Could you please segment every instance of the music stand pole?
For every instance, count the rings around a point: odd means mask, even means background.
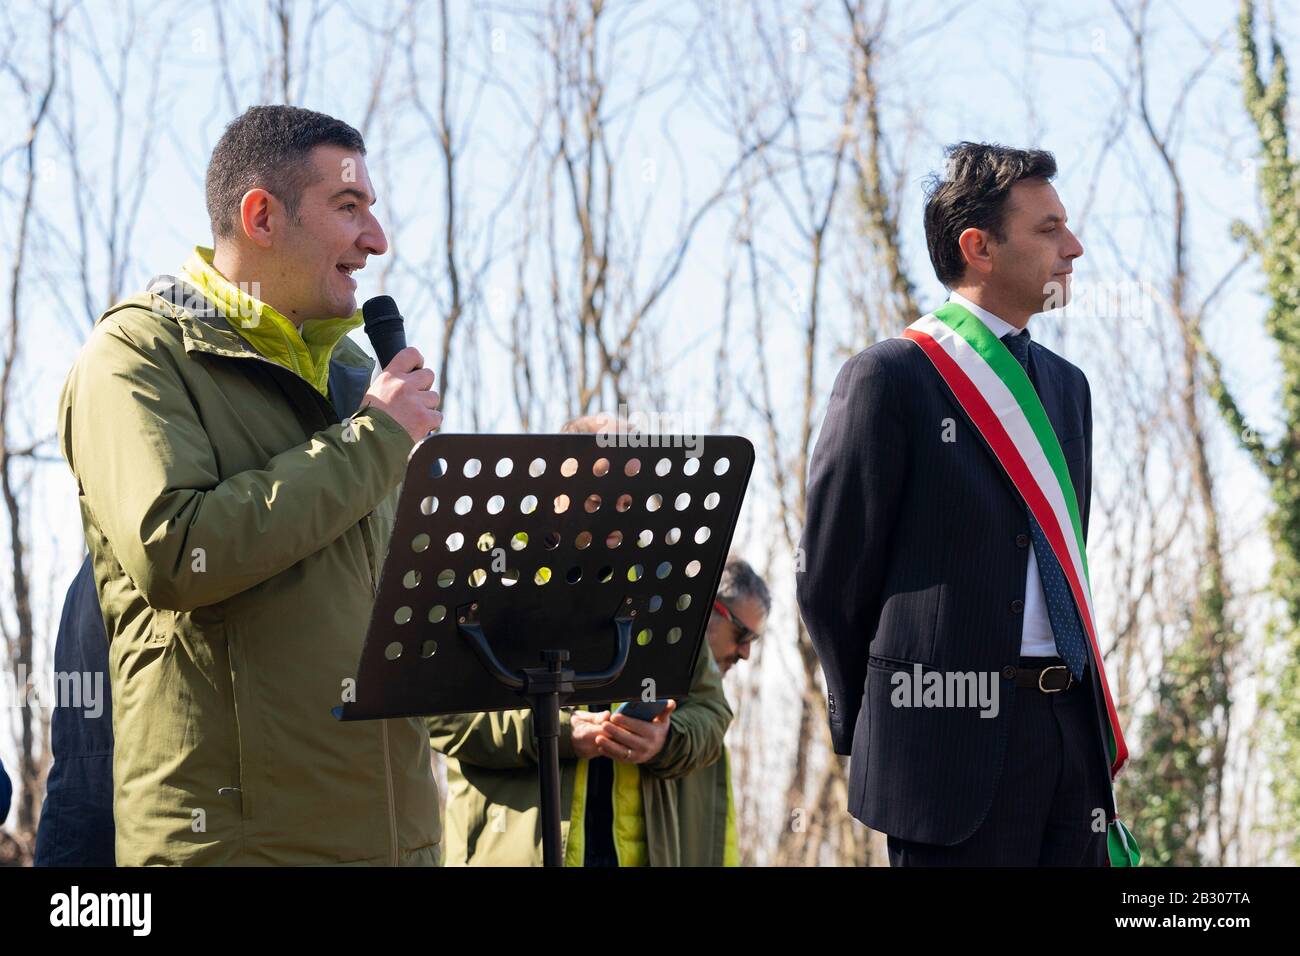
[[[573,689],[574,672],[565,665],[569,658],[568,650],[548,649],[541,653],[546,665],[544,672],[530,682],[528,698],[533,715],[533,728],[538,741],[539,762],[538,766],[544,866],[561,866],[561,817],[559,755],[560,710],[562,690],[567,686],[566,698]]]

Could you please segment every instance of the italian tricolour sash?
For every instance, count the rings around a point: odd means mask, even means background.
[[[1109,728],[1107,743],[1111,780],[1129,758],[1104,668],[1095,622],[1084,539],[1076,494],[1056,435],[1038,395],[1021,364],[982,321],[956,302],[951,302],[912,323],[902,334],[920,347],[993,452],[1042,529],[1064,573],[1086,635],[1104,699]],[[1111,866],[1136,866],[1141,853],[1131,833],[1118,817],[1112,782],[1112,815],[1108,825],[1108,846]]]

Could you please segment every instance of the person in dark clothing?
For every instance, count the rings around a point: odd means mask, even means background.
[[[927,195],[924,219],[932,262],[950,300],[909,325],[903,336],[876,343],[847,361],[836,380],[810,466],[796,598],[826,679],[828,720],[834,753],[849,756],[847,809],[855,819],[886,835],[891,866],[1135,866],[1137,850],[1118,817],[1111,780],[1127,756],[1096,638],[1085,563],[1093,464],[1091,390],[1082,370],[1029,337],[1030,318],[1065,304],[1075,260],[1084,254],[1053,185],[1057,162],[1049,152],[963,142],[950,148],[948,168]]]
[[[54,710],[51,725],[52,766],[48,774],[45,797],[38,827],[34,863],[38,866],[115,866],[112,763],[113,743],[111,692],[107,675],[108,643],[88,555],[67,592],[56,639],[54,666],[56,674],[80,674],[102,687],[102,699],[93,712],[81,707],[58,706]]]
[[[10,806],[12,794],[12,787],[6,771],[1,760],[0,762],[0,823],[3,823],[8,814]]]

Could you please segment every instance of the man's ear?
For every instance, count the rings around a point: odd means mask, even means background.
[[[254,244],[267,249],[271,244],[273,227],[281,214],[281,208],[277,199],[264,188],[257,187],[247,191],[242,197],[240,205],[240,221],[243,232]]]
[[[991,272],[993,267],[989,247],[989,235],[987,231],[972,227],[962,231],[958,238],[958,245],[964,256],[967,266],[982,275],[987,275]]]

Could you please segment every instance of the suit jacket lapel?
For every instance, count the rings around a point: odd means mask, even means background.
[[[1070,419],[1070,398],[1066,390],[1066,378],[1058,373],[1060,368],[1055,356],[1042,346],[1031,342],[1031,354],[1036,357],[1035,373],[1038,378],[1037,387],[1046,413],[1058,440],[1064,445],[1066,440],[1077,436],[1079,428],[1077,419],[1072,425]],[[1084,502],[1080,499],[1083,479],[1088,463],[1081,458],[1073,460],[1067,459],[1066,464],[1080,511],[1081,520],[1084,513]]]
[[[1059,441],[1070,436],[1065,429],[1065,404],[1061,379],[1056,373],[1055,366],[1049,357],[1050,353],[1036,342],[1030,342],[1031,367],[1034,371],[1036,389],[1048,418]]]

